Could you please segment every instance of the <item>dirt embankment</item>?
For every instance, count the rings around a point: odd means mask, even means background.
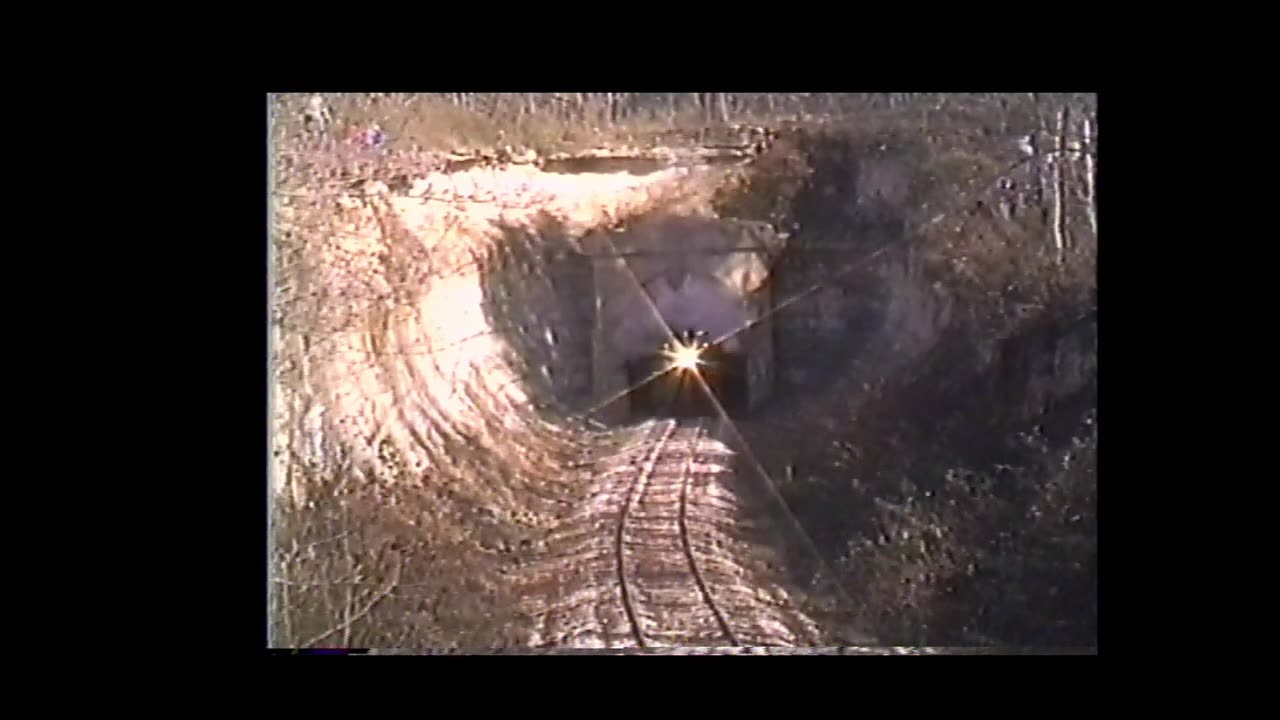
[[[494,623],[493,615],[514,613],[509,582],[540,548],[543,536],[583,500],[581,458],[612,441],[563,406],[563,389],[580,379],[554,377],[552,370],[571,375],[585,329],[572,315],[577,307],[591,304],[590,288],[560,281],[547,271],[547,252],[572,251],[579,236],[648,212],[687,212],[707,203],[722,171],[706,168],[673,168],[650,174],[559,174],[521,165],[419,174],[411,181],[418,194],[395,194],[377,180],[343,192],[317,191],[314,186],[281,187],[277,199],[276,297],[275,480],[280,507],[277,558],[276,630],[282,644],[351,640],[351,628],[326,636],[317,624],[294,627],[299,618],[324,616],[298,609],[338,604],[380,616],[357,627],[403,627],[404,638],[360,635],[361,644],[519,645],[527,618]],[[429,598],[431,606],[460,614],[424,610],[417,598]],[[346,583],[351,601],[332,599]],[[449,577],[466,577],[460,589]],[[458,592],[456,603],[439,599]]]
[[[671,168],[655,173],[560,174],[520,163],[400,176],[386,173],[386,158],[338,157],[324,149],[291,149],[278,154],[275,259],[275,476],[279,498],[273,564],[272,627],[276,645],[485,648],[526,644],[536,631],[516,589],[546,538],[584,506],[582,457],[622,447],[627,437],[582,421],[576,404],[589,389],[589,277],[575,257],[578,236],[650,213],[699,211],[766,223],[792,234],[787,250],[772,266],[779,387],[771,404],[740,422],[744,467],[760,468],[749,489],[797,529],[787,570],[803,582],[807,566],[836,568],[864,626],[894,643],[1090,644],[1096,630],[1095,450],[1096,446],[1096,238],[1084,161],[1065,152],[1023,158],[1019,136],[1044,148],[1058,130],[1048,109],[994,104],[919,115],[890,109],[868,126],[786,133],[748,168]]]

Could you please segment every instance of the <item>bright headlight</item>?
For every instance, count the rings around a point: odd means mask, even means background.
[[[695,370],[703,363],[701,356],[706,344],[692,337],[687,344],[678,339],[668,344],[664,352],[669,361],[671,368],[687,371]]]

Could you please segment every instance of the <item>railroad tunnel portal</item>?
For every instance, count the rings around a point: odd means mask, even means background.
[[[772,331],[768,319],[770,304],[770,270],[786,240],[766,224],[702,216],[663,215],[586,235],[581,243],[593,266],[596,308],[592,344],[593,396],[602,423],[619,424],[650,415],[703,416],[718,414],[718,406],[732,413],[743,413],[768,397],[773,377]],[[698,370],[705,383],[699,383],[686,372],[670,368],[660,350],[672,337],[672,333],[699,332],[708,344],[705,365]]]

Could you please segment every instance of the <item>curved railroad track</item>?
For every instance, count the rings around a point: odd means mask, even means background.
[[[546,554],[529,569],[525,603],[536,624],[531,644],[538,647],[637,648],[774,646],[812,646],[819,643],[816,625],[794,604],[783,577],[761,577],[755,569],[767,564],[768,548],[762,545],[755,513],[747,511],[733,487],[733,452],[714,437],[706,421],[663,420],[640,426],[630,446],[595,462],[587,501],[545,541]]]
[[[714,453],[700,448],[708,432],[701,421],[686,429],[671,420],[654,437],[646,462],[634,479],[619,510],[616,537],[617,568],[623,606],[637,647],[643,648],[672,639],[669,631],[664,631],[662,619],[671,617],[673,610],[684,616],[681,640],[687,642],[690,629],[699,639],[734,646],[741,644],[715,601],[695,554],[690,535],[690,490],[696,479],[723,467],[709,463]],[[680,442],[672,443],[679,430],[686,430]]]
[[[696,478],[700,477],[699,473],[705,473],[705,458],[698,454],[699,443],[706,434],[705,426],[700,422],[697,428],[699,435],[694,438],[694,451],[689,457],[689,463],[685,469],[680,487],[680,500],[679,519],[680,537],[685,555],[701,596],[707,607],[715,617],[718,625],[731,646],[740,646],[733,630],[729,626],[722,611],[715,602],[704,574],[700,569],[690,541],[688,508],[690,492]]]

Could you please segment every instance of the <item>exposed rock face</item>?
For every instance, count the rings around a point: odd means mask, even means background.
[[[769,536],[736,497],[732,452],[702,429],[663,424],[661,438],[648,437],[652,428],[621,427],[612,434],[629,441],[645,435],[638,448],[609,453],[616,441],[591,435],[579,419],[548,420],[533,411],[543,399],[526,362],[545,355],[543,369],[571,367],[575,322],[557,326],[561,302],[581,306],[591,298],[560,288],[547,257],[557,237],[569,240],[658,206],[684,212],[644,224],[621,245],[675,253],[634,265],[653,294],[648,301],[671,322],[693,324],[726,335],[760,313],[753,300],[767,277],[767,255],[759,247],[740,253],[751,233],[690,210],[714,183],[705,171],[675,169],[647,175],[553,175],[524,166],[501,172],[492,168],[409,179],[404,185],[424,193],[418,198],[395,193],[379,180],[337,197],[286,196],[285,232],[297,232],[297,219],[322,208],[329,232],[305,234],[310,246],[290,256],[290,280],[280,294],[285,322],[277,327],[277,365],[289,368],[275,385],[277,492],[292,508],[327,501],[308,478],[311,470],[339,469],[357,480],[355,493],[381,497],[382,512],[399,514],[432,498],[409,522],[429,548],[479,545],[458,557],[484,618],[508,617],[500,643],[565,646],[811,645],[819,641],[814,623],[790,598],[784,577],[758,578],[759,558],[769,556]],[[595,288],[602,316],[622,330],[607,341],[626,351],[644,338],[647,304],[624,309],[618,299],[639,288],[631,278],[616,277],[611,286]],[[493,272],[518,281],[494,286]]]
[[[954,113],[939,106],[898,112],[891,97],[885,114],[857,114],[856,143],[831,133],[784,133],[771,157],[740,172],[747,192],[711,205],[725,169],[699,165],[695,153],[537,157],[515,149],[429,158],[395,140],[375,150],[338,143],[322,131],[307,145],[280,148],[272,193],[276,221],[272,388],[277,502],[271,597],[273,645],[460,649],[792,645],[869,641],[850,628],[872,628],[890,642],[967,642],[1068,615],[1092,601],[1088,592],[1040,605],[1014,600],[1009,586],[965,572],[1014,567],[1025,546],[1010,542],[964,559],[986,543],[971,514],[952,512],[937,543],[917,547],[917,525],[954,499],[896,486],[901,478],[928,481],[956,463],[1005,462],[1004,434],[1040,424],[1051,408],[1064,429],[1096,386],[1096,313],[1068,298],[1096,247],[1091,158],[1033,101],[1017,112]],[[732,330],[773,310],[779,314],[725,341],[749,360],[754,401],[767,394],[776,351],[779,393],[726,428],[590,413],[600,401],[626,390],[625,357],[652,350],[670,325]],[[1089,549],[1061,552],[1050,534],[1041,594],[1055,595],[1066,564],[1087,576]],[[1091,505],[1038,499],[1034,515],[1057,508],[1069,524],[1091,516]],[[902,499],[882,538],[876,533],[873,498]],[[967,582],[991,611],[969,636],[979,606],[953,601]],[[775,222],[794,237],[718,216],[717,212]],[[1022,521],[1002,510],[989,525],[1002,538]],[[876,127],[905,128],[909,144],[881,143]],[[816,585],[830,567],[854,599]],[[1055,636],[1087,639],[1092,624],[1076,612],[1077,623]],[[1091,453],[1059,458],[1092,469]]]

